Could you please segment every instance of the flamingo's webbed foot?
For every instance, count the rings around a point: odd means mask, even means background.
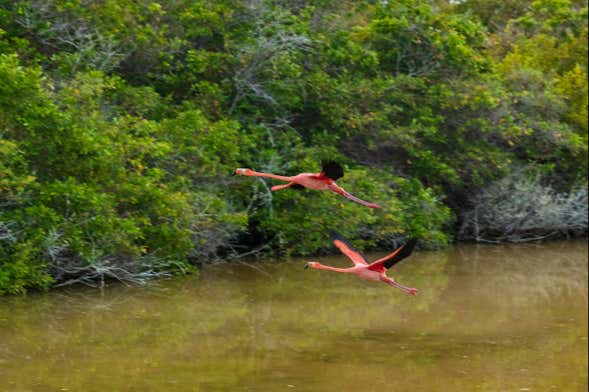
[[[251,169],[243,168],[237,168],[234,173],[234,175],[244,175],[246,176],[251,175],[252,172]]]
[[[416,296],[419,290],[415,288],[408,288],[407,293],[410,295]]]

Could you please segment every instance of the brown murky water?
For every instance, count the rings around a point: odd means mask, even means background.
[[[255,264],[255,268],[239,265],[208,266],[199,277],[172,279],[151,287],[112,286],[104,290],[75,289],[25,297],[0,299],[0,391],[421,391],[586,391],[588,382],[588,296],[587,239],[538,245],[498,246],[461,246],[441,252],[418,252],[396,268],[396,280],[420,288],[420,295],[412,298],[391,287],[325,271],[303,270],[304,260]],[[344,258],[326,258],[325,263],[348,265]]]

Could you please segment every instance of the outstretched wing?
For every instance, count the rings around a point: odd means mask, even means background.
[[[343,177],[344,173],[342,166],[337,163],[337,162],[332,161],[322,162],[322,169],[321,174],[322,174],[326,177],[331,179],[335,181],[340,178]]]
[[[352,195],[336,184],[335,183],[331,183],[330,185],[329,183],[329,189],[336,193],[337,193],[359,204],[366,206],[370,208],[382,208],[380,205],[362,200]]]
[[[396,264],[402,260],[410,255],[413,251],[415,247],[417,240],[415,239],[410,239],[406,244],[399,247],[394,251],[390,254],[370,264],[369,269],[372,270],[381,270],[382,268],[389,269]]]
[[[331,235],[331,239],[335,246],[344,254],[352,260],[355,265],[361,264],[362,265],[368,265],[363,256],[354,248],[349,244],[347,240],[337,233],[332,231]]]

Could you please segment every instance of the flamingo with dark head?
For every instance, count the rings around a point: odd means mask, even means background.
[[[362,200],[352,195],[336,184],[336,180],[344,176],[343,168],[338,163],[330,161],[323,164],[321,172],[317,173],[303,173],[293,176],[284,176],[267,173],[257,172],[247,168],[240,168],[236,169],[234,174],[248,176],[263,177],[275,179],[288,182],[285,184],[273,186],[270,190],[275,191],[291,187],[295,188],[302,187],[314,190],[328,190],[336,193],[362,205],[372,208],[382,208],[379,205]]]
[[[342,237],[336,233],[332,233],[332,240],[335,246],[353,262],[355,266],[348,268],[338,268],[324,265],[317,262],[309,262],[305,264],[305,269],[309,268],[326,270],[336,272],[353,274],[361,278],[374,281],[380,281],[397,288],[411,295],[416,295],[418,291],[417,289],[405,286],[398,283],[392,278],[386,275],[386,271],[411,254],[416,244],[416,239],[410,239],[407,243],[396,248],[393,252],[378,260],[368,264],[363,256],[356,250]]]

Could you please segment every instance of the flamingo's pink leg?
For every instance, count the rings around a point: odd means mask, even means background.
[[[385,278],[387,279],[383,279],[384,282],[405,292],[410,295],[414,295],[415,296],[418,292],[419,291],[415,288],[411,288],[400,284],[390,278]]]
[[[366,206],[370,208],[382,208],[381,206],[374,203],[367,202],[356,197],[352,195],[336,184],[332,182],[329,186],[329,189],[336,193],[337,193],[359,204]]]

